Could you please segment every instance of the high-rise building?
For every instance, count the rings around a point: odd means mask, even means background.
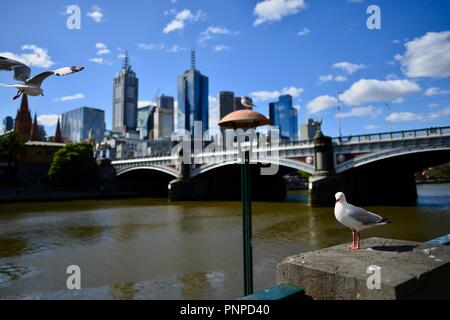
[[[2,122],[2,133],[5,133],[10,131],[13,130],[14,126],[14,119],[12,117],[8,116],[4,118]]]
[[[280,134],[280,139],[283,141],[293,141],[298,140],[298,113],[297,109],[293,107],[292,96],[288,95],[283,95],[279,97],[279,101],[277,102],[270,103],[269,107],[270,119],[272,126],[279,128]]]
[[[196,62],[195,51],[191,51],[191,68],[178,77],[177,85],[178,95],[177,129],[184,129],[194,134],[194,122],[198,121],[202,121],[202,133],[209,129],[208,120],[209,122],[209,104],[208,100],[209,96],[209,80],[207,76],[203,75],[200,71],[196,69]]]
[[[227,115],[235,111],[235,96],[234,92],[226,91],[220,91],[218,95],[218,103],[219,109],[220,119],[224,118]]]
[[[62,136],[67,140],[74,142],[79,142],[89,140],[89,133],[92,129],[93,137],[98,141],[103,139],[105,130],[105,114],[103,110],[86,107],[82,107],[80,108],[63,113],[61,118],[62,126],[61,130],[62,132]]]
[[[149,105],[150,106],[145,106],[138,108],[138,131],[140,131],[140,135],[141,139],[148,139],[152,138],[150,136],[153,130],[154,118],[154,114],[157,106],[153,106]]]
[[[306,124],[302,124],[300,128],[300,132],[301,140],[313,140],[316,133],[318,129],[321,125],[321,122],[313,120],[314,119],[308,119],[307,123]]]
[[[129,61],[128,54],[126,54],[122,70],[117,74],[113,81],[113,124],[112,122],[113,131],[118,132],[124,135],[128,132],[132,131],[136,132],[137,126],[138,100],[138,91],[139,81],[134,71],[132,71]]]
[[[28,98],[26,94],[23,94],[19,110],[18,111],[14,123],[14,130],[18,136],[27,141],[30,137],[32,126],[32,119],[28,103]]]
[[[153,135],[152,140],[170,140],[172,134],[174,130],[174,98],[169,96],[161,95],[163,96],[158,97],[157,103],[157,107],[154,114],[153,121]]]

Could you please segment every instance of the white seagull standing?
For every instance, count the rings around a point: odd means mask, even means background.
[[[334,210],[336,219],[342,224],[346,226],[352,230],[352,244],[348,249],[355,250],[360,249],[360,231],[370,228],[385,225],[392,222],[378,215],[368,211],[362,208],[354,206],[348,203],[344,194],[345,193],[339,192],[335,194],[336,201],[335,210]]]
[[[4,57],[0,57],[0,70],[7,71],[14,71],[14,80],[20,81],[24,82],[18,84],[10,85],[0,84],[0,86],[7,87],[14,87],[19,91],[13,99],[14,101],[18,98],[23,94],[31,96],[36,96],[43,95],[43,91],[41,87],[43,81],[48,77],[52,75],[62,76],[67,75],[81,71],[85,68],[83,67],[77,67],[77,66],[61,68],[53,71],[46,71],[39,74],[32,78],[30,78],[31,74],[31,69],[26,65],[18,61]]]
[[[256,106],[252,103],[252,100],[248,97],[243,96],[242,98],[241,96],[241,104],[246,108],[251,108]]]

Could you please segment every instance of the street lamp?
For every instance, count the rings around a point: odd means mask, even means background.
[[[250,153],[253,141],[252,142],[253,135],[251,135],[250,142],[250,147],[244,151],[244,160],[241,164],[241,193],[242,201],[243,223],[243,244],[244,278],[244,295],[246,296],[253,293],[253,269],[252,246],[252,229],[251,206],[251,181],[250,158]],[[219,121],[219,126],[225,129],[231,129],[235,130],[240,129],[255,129],[260,126],[270,125],[270,121],[264,115],[251,110],[245,109],[230,113]],[[242,146],[238,136],[238,144],[239,154],[242,155]]]

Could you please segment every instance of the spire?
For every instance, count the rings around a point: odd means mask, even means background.
[[[60,119],[58,118],[56,129],[54,140],[53,142],[59,143],[63,143],[63,138],[61,132],[60,123]]]
[[[37,116],[35,112],[33,124],[32,126],[30,135],[29,140],[32,141],[40,141],[40,134],[38,125],[37,120]]]
[[[18,135],[24,139],[29,139],[30,137],[32,126],[32,118],[29,110],[28,99],[26,94],[23,94],[19,110],[18,109],[14,124],[14,130]]]
[[[128,51],[126,51],[124,61],[123,69],[128,69],[129,67],[129,62]]]
[[[191,52],[191,69],[196,69],[196,52],[197,51],[193,50]]]

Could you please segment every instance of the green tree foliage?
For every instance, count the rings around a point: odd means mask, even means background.
[[[93,152],[92,145],[84,143],[79,144],[68,144],[57,152],[56,153],[50,167],[49,174],[49,178],[52,183],[59,186],[84,186],[96,184],[98,177],[98,167],[93,156]]]
[[[11,177],[15,175],[15,168],[17,167],[18,157],[20,153],[24,150],[25,140],[23,139],[14,132],[9,133],[0,137],[0,153],[5,155],[7,160],[8,175]]]

